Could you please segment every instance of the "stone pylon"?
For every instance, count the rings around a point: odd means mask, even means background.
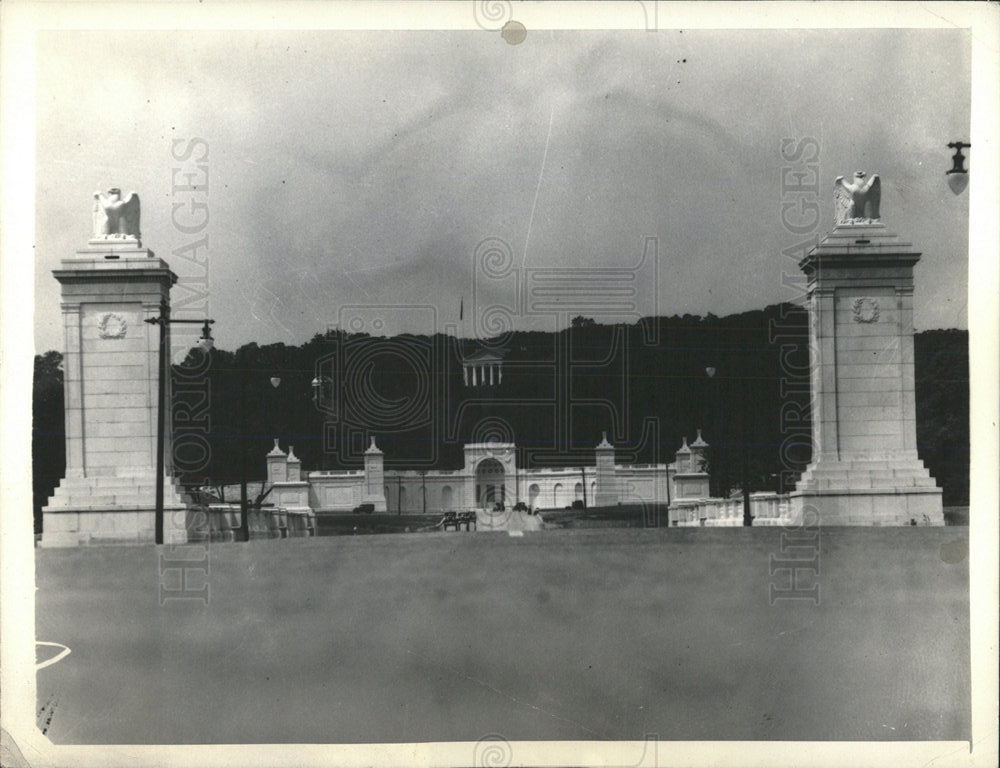
[[[913,269],[922,254],[880,222],[840,223],[799,263],[807,278],[811,364],[813,458],[791,495],[794,517],[809,525],[943,525],[942,494],[918,456],[916,440],[913,339]]]
[[[385,494],[384,454],[376,445],[375,436],[370,436],[370,445],[366,450],[364,456],[364,467],[365,481],[362,502],[374,504],[374,511],[382,513],[387,512],[387,504]]]
[[[595,458],[596,492],[592,504],[597,507],[618,505],[619,501],[619,490],[615,473],[615,448],[607,439],[606,432],[603,432],[601,441],[595,448]]]
[[[177,278],[164,261],[142,247],[136,236],[110,239],[95,238],[53,272],[62,289],[62,312],[65,337],[64,370],[66,473],[43,512],[42,546],[73,546],[90,543],[137,543],[154,541],[157,416],[159,377],[159,327],[143,321],[160,315],[162,306],[169,306],[169,290]],[[168,472],[164,485],[164,542],[186,541],[188,504]],[[165,450],[168,466],[171,449],[168,427]]]

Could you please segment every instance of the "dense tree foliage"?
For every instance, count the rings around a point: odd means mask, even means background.
[[[593,463],[593,448],[605,430],[616,447],[618,463],[670,462],[684,437],[693,442],[699,427],[709,445],[713,495],[725,495],[739,485],[744,444],[749,446],[749,484],[752,490],[789,490],[810,458],[807,316],[801,307],[785,304],[724,317],[688,315],[645,319],[633,325],[602,325],[580,317],[560,333],[519,331],[483,342],[440,335],[381,337],[334,331],[299,346],[248,344],[233,352],[217,349],[206,358],[194,349],[173,371],[174,466],[187,483],[222,485],[263,478],[266,454],[278,436],[285,451],[291,444],[306,469],[360,469],[369,437],[375,435],[389,469],[454,469],[463,466],[462,445],[492,439],[517,441],[522,466],[542,467]],[[918,439],[921,457],[945,490],[945,504],[968,503],[968,387],[967,332],[952,330],[918,333],[915,341]],[[57,352],[36,357],[35,406],[35,509],[63,474],[62,383]],[[462,360],[486,349],[503,355],[503,380],[491,387],[464,385]]]
[[[923,332],[915,335],[915,386],[918,453],[944,492],[944,505],[968,505],[970,455],[969,432],[969,386],[968,331],[949,329]]]
[[[42,530],[41,510],[64,474],[65,466],[64,385],[62,365],[62,355],[58,352],[50,351],[34,357],[32,453],[34,529],[37,534]]]

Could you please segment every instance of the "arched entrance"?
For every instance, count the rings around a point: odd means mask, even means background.
[[[493,458],[486,458],[477,465],[475,478],[476,486],[476,506],[482,509],[492,509],[497,502],[506,503],[505,494],[505,471],[503,465],[497,460]]]

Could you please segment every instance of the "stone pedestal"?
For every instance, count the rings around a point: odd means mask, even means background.
[[[302,478],[301,461],[294,455],[294,447],[290,446],[287,456],[280,449],[277,438],[274,447],[267,457],[267,467],[268,479],[272,483],[271,501],[275,506],[275,513],[284,523],[284,528],[288,536],[294,537],[315,535],[315,515],[309,503],[309,483]]]
[[[269,484],[285,482],[289,479],[288,475],[287,456],[280,447],[278,438],[274,438],[274,444],[272,449],[266,456],[266,477]]]
[[[385,494],[384,461],[383,452],[377,448],[374,437],[371,437],[371,443],[364,455],[364,469],[365,481],[362,502],[371,503],[375,506],[375,512],[387,512],[387,505]]]
[[[799,263],[808,278],[807,294],[810,326],[813,458],[791,495],[794,517],[810,525],[943,525],[941,492],[918,457],[916,443],[912,315],[913,269],[921,254],[880,223],[839,225]]]
[[[606,433],[603,433],[601,442],[595,448],[596,484],[593,505],[598,507],[618,505],[619,501],[619,496],[617,480],[615,474],[615,451],[613,446],[607,439]]]
[[[675,462],[668,467],[668,481],[671,485],[671,503],[689,499],[704,499],[710,497],[709,475],[705,470],[707,443],[703,439],[699,428],[696,440],[689,446],[685,436],[682,441],[682,447],[675,453]]]
[[[54,275],[61,284],[65,340],[64,371],[66,450],[66,475],[43,511],[42,546],[71,546],[88,543],[133,543],[154,541],[159,328],[143,321],[159,315],[176,277],[166,264],[132,237],[113,240],[93,240],[73,258],[64,259]],[[164,487],[164,536],[166,542],[185,541],[188,511],[183,495],[169,474],[170,443],[168,434],[165,450],[168,466]]]

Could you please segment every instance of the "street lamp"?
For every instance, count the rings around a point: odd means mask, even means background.
[[[248,493],[247,446],[243,443],[240,450],[240,499],[241,541],[249,542],[251,538],[249,520],[250,505]],[[245,414],[245,388],[246,384],[245,379],[240,377],[240,412]],[[273,388],[277,389],[281,382],[281,377],[275,373],[269,380]],[[265,476],[265,482],[261,487],[261,495],[267,482]],[[272,407],[269,411],[274,412]],[[257,500],[260,501],[260,495]]]
[[[426,506],[426,470],[420,470],[421,478],[422,500],[422,512],[425,516],[427,511]]]
[[[319,407],[323,399],[323,387],[332,384],[332,380],[327,377],[322,375],[318,375],[312,379],[311,384],[313,391],[313,400],[315,405]]]
[[[273,407],[269,409],[272,415],[271,424],[271,431],[274,437],[280,437],[278,433],[279,427],[279,416],[277,412],[276,402]],[[282,379],[280,375],[276,374],[270,377],[269,380],[273,390],[277,390],[281,383]]]
[[[960,141],[948,143],[947,147],[956,151],[952,158],[953,162],[953,167],[946,172],[948,179],[948,183],[954,194],[959,195],[964,191],[968,184],[968,171],[965,167],[965,157],[962,153],[963,149],[971,147],[971,144]]]
[[[741,468],[741,481],[743,500],[743,526],[748,527],[752,526],[753,517],[751,513],[750,494],[748,483],[749,469],[749,421],[746,417],[745,409],[749,406],[748,379],[744,376],[741,380],[741,401],[738,411],[740,415],[740,429],[742,445]],[[715,376],[718,368],[710,366],[705,368],[706,375],[711,379]]]
[[[161,300],[160,316],[145,319],[146,323],[159,325],[159,341],[157,427],[156,462],[155,539],[157,545],[164,544],[164,445],[166,398],[167,364],[166,329],[169,324],[203,324],[202,334],[197,343],[198,347],[208,353],[214,346],[210,326],[215,323],[214,319],[173,319],[169,317],[170,308],[167,300]]]

